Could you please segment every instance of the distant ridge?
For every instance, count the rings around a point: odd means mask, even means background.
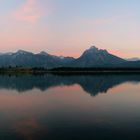
[[[125,59],[128,61],[140,61],[140,58],[136,57],[132,58]]]
[[[48,53],[43,51],[39,53],[35,54],[34,53],[22,50],[18,50],[17,52],[4,53],[0,53],[0,67],[17,67],[32,68],[36,67],[37,68],[45,68],[49,69],[56,68],[65,67],[86,68],[90,68],[107,67],[125,67],[140,68],[140,61],[129,61],[109,53],[107,50],[99,49],[97,47],[93,46],[83,52],[81,56],[78,58],[69,57],[59,56],[52,55]]]

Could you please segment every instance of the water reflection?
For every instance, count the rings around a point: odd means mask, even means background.
[[[114,88],[113,87],[126,82],[139,82],[140,80],[140,76],[138,75],[101,75],[77,76],[71,76],[45,75],[40,75],[36,76],[30,75],[22,76],[0,76],[0,88],[3,89],[16,90],[21,93],[26,91],[31,90],[35,88],[39,89],[42,91],[48,90],[48,89],[52,87],[63,86],[68,86],[72,85],[77,84],[81,86],[83,90],[90,94],[92,96],[94,96],[98,94],[99,93],[106,93],[110,88]]]
[[[0,139],[5,140],[47,140],[85,140],[89,139],[102,140],[106,139],[109,140],[128,139],[126,140],[136,139],[140,138],[140,91],[140,75],[111,75],[77,76],[39,75],[37,76],[30,75],[26,76],[0,76]],[[100,93],[104,93],[107,92],[107,94],[98,94]],[[90,97],[97,95],[99,96],[94,97]]]

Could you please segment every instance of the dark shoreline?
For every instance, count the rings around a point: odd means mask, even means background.
[[[43,71],[46,73],[56,74],[63,75],[87,75],[102,74],[140,74],[140,68],[68,68],[63,67],[61,68],[56,68],[49,70]],[[38,73],[39,71],[35,71],[36,74],[36,72]]]
[[[18,75],[23,74],[30,74],[34,75],[41,74],[50,74],[67,75],[86,75],[103,74],[140,74],[140,68],[59,68],[51,69],[35,68],[0,68],[0,75],[5,74],[15,75],[18,74]]]

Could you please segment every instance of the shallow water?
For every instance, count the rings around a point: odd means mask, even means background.
[[[110,139],[108,140],[129,139],[140,139],[140,75],[103,75],[83,76],[85,75],[77,76],[67,76],[45,75],[40,76],[0,76],[0,140],[47,140],[72,140],[78,140],[76,139],[83,140],[92,139],[99,140]]]

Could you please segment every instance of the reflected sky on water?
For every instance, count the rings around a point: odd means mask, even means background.
[[[0,139],[5,139],[16,140],[20,139],[27,140],[40,140],[51,139],[49,140],[58,139],[95,139],[134,139],[140,136],[140,75],[113,75],[73,76],[61,76],[51,75],[33,76],[0,76]]]

